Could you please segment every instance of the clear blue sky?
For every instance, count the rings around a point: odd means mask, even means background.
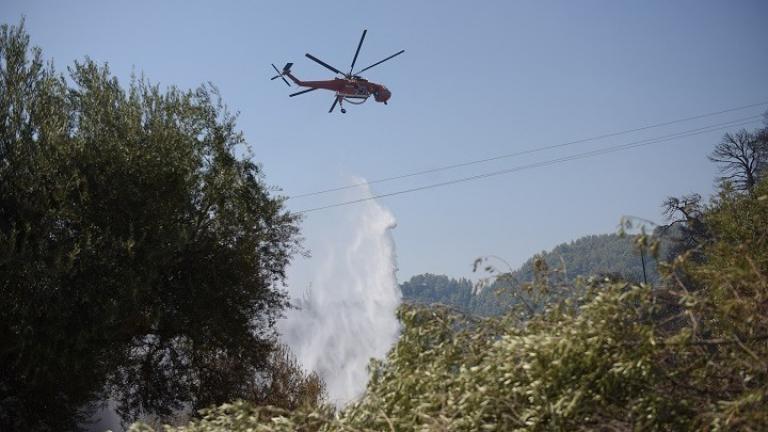
[[[188,1],[4,1],[0,5],[1,22],[16,23],[25,14],[31,38],[61,70],[86,55],[109,66],[125,83],[132,70],[145,73],[152,81],[188,88],[210,80],[217,85],[230,109],[240,112],[239,123],[271,183],[290,195],[346,184],[356,176],[373,179],[532,148],[756,102],[768,99],[768,2],[762,1],[487,1],[192,2]],[[421,272],[466,276],[476,255],[497,254],[517,266],[533,253],[586,234],[614,232],[622,214],[660,220],[660,202],[667,196],[695,192],[711,194],[716,170],[705,158],[722,133],[713,134],[382,200],[399,221],[395,233],[401,280]],[[330,73],[302,56],[308,51],[341,69],[347,68],[363,28],[370,30],[358,64],[366,65],[404,48],[407,53],[369,72],[366,78],[386,84],[394,94],[388,106],[369,102],[344,114],[327,115],[332,96],[319,92],[288,99],[289,88],[270,78],[270,63],[295,62],[294,71],[301,79],[328,79]],[[381,193],[476,174],[761,112],[754,110],[601,142],[374,186]],[[340,222],[343,208],[308,215],[304,234],[309,239]],[[349,196],[331,195],[287,202],[293,211],[334,202]]]

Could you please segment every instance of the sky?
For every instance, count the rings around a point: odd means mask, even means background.
[[[268,182],[288,196],[408,173],[547,146],[768,100],[767,1],[483,1],[351,1],[315,2],[80,1],[76,2],[4,0],[0,6],[0,23],[16,24],[23,15],[32,40],[60,70],[86,56],[108,65],[124,84],[135,71],[160,84],[192,89],[207,81],[217,85],[227,106],[236,113],[254,159],[262,164]],[[724,130],[675,141],[380,199],[399,224],[394,231],[400,281],[424,272],[471,277],[472,261],[479,256],[498,255],[516,268],[533,254],[584,235],[615,232],[623,215],[663,222],[660,203],[669,195],[712,194],[717,170],[706,158]],[[387,106],[372,102],[328,115],[332,94],[318,91],[291,99],[286,95],[298,89],[267,79],[274,74],[270,65],[294,62],[293,72],[301,79],[330,79],[334,75],[303,56],[307,51],[340,69],[347,70],[363,28],[369,30],[357,64],[364,67],[404,48],[406,53],[363,74],[370,80],[386,85],[394,95]],[[765,106],[602,140],[372,185],[373,193],[388,193],[514,167],[759,114]],[[308,243],[344,226],[346,207],[306,213],[302,232]],[[364,196],[365,190],[289,199],[286,207],[299,211]],[[295,265],[307,265],[315,258],[301,259]]]

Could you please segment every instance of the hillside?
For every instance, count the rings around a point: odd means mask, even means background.
[[[489,316],[503,313],[505,303],[498,298],[497,294],[500,289],[532,281],[534,277],[534,261],[542,258],[549,269],[558,269],[566,282],[582,277],[609,275],[638,283],[643,281],[643,271],[641,258],[634,245],[635,236],[620,236],[616,234],[588,235],[570,242],[561,244],[548,251],[543,251],[527,260],[520,268],[510,272],[506,269],[495,269],[494,273],[507,272],[502,281],[493,282],[481,289],[477,289],[469,279],[455,279],[442,275],[427,274],[417,275],[400,285],[404,301],[411,303],[428,304],[442,304],[454,307],[466,313]],[[655,261],[652,257],[646,256],[646,275],[649,284],[656,284],[659,278]]]
[[[563,268],[566,279],[608,274],[617,275],[631,282],[643,282],[643,270],[641,258],[639,253],[634,245],[635,236],[620,236],[616,234],[602,234],[582,237],[568,243],[562,243],[548,252],[543,252],[527,260],[515,273],[515,277],[522,281],[529,281],[533,279],[533,263],[536,258],[544,258],[549,268]],[[647,281],[652,284],[658,281],[658,274],[655,260],[651,257],[646,256],[646,269]]]

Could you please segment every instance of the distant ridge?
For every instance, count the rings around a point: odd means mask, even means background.
[[[636,236],[620,236],[616,234],[600,234],[585,236],[569,242],[559,244],[549,251],[543,251],[530,258],[519,268],[511,272],[511,276],[520,283],[528,282],[533,279],[534,259],[543,259],[550,269],[561,269],[568,280],[584,277],[607,275],[615,276],[634,282],[643,282],[643,271],[641,258],[633,243]],[[472,281],[464,278],[454,279],[447,276],[427,273],[414,276],[409,280],[400,284],[404,302],[449,305],[467,313],[489,316],[501,313],[504,309],[495,295],[495,288],[493,284],[476,293]],[[649,284],[655,284],[659,279],[656,262],[652,257],[646,256],[646,273]],[[500,272],[509,271],[499,267]]]

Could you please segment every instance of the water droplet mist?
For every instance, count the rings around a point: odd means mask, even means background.
[[[312,253],[312,258],[298,265],[302,269],[292,269],[289,278],[289,293],[298,309],[290,310],[279,324],[282,342],[287,343],[306,369],[316,371],[326,382],[330,401],[339,407],[361,396],[368,380],[367,366],[371,358],[383,358],[395,342],[399,333],[399,325],[395,314],[402,298],[396,279],[396,262],[395,247],[391,232],[397,224],[393,214],[373,200],[359,205],[321,214],[313,214],[304,222],[324,229],[313,229],[312,233],[323,233],[320,237],[307,239],[307,245]]]

